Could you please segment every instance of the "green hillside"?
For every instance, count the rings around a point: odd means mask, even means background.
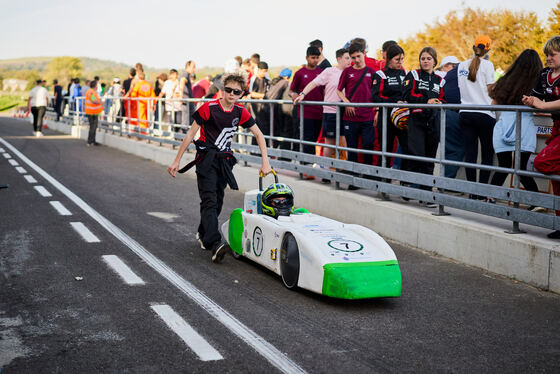
[[[5,70],[14,71],[27,70],[44,71],[48,64],[54,57],[25,57],[27,58],[5,59],[0,61],[0,69]],[[85,71],[119,70],[124,69],[128,69],[132,66],[126,64],[108,60],[85,57],[80,57]],[[146,67],[147,70],[160,70],[152,67]]]

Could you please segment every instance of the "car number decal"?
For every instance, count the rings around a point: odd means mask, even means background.
[[[349,240],[340,239],[336,239],[328,242],[328,245],[332,248],[340,251],[347,252],[357,252],[362,250],[364,246],[360,243],[355,241]]]
[[[258,226],[254,229],[253,236],[252,245],[254,254],[258,257],[261,256],[263,249],[263,237],[262,230]]]

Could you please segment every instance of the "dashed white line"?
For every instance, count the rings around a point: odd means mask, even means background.
[[[46,197],[51,197],[52,195],[45,187],[41,186],[34,186],[34,188],[38,191],[41,196]]]
[[[81,222],[70,222],[71,226],[73,227],[75,231],[79,233],[85,241],[89,243],[93,243],[99,242],[101,241]]]
[[[19,166],[18,165],[15,169],[21,174],[26,174],[27,172],[23,167]]]
[[[222,360],[223,356],[214,348],[199,334],[179,315],[168,305],[162,304],[164,305],[152,305],[151,307],[166,324],[169,328],[177,334],[194,352],[202,361]]]
[[[27,181],[28,182],[32,184],[35,183],[37,183],[37,181],[33,176],[29,175],[24,175],[24,177]]]
[[[19,166],[19,163],[14,159],[8,159],[8,162],[13,166]]]
[[[7,159],[9,159],[13,157],[8,153],[3,153],[3,156]]]
[[[58,201],[50,201],[50,203],[57,211],[60,215],[67,216],[72,215],[72,214],[63,204]]]
[[[131,270],[129,266],[124,263],[118,256],[114,255],[105,255],[101,257],[127,284],[132,285],[142,285],[146,283]]]
[[[4,153],[5,152],[4,148],[0,148],[0,153]]]
[[[115,225],[90,206],[86,202],[71,191],[37,165],[4,139],[0,138],[0,142],[57,189],[77,205],[86,213],[143,260],[158,273],[195,302],[204,310],[257,352],[271,364],[284,373],[306,373],[303,369],[282,352],[224,309],[200,290],[181,276]]]

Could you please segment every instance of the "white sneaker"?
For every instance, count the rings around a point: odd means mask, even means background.
[[[196,240],[199,242],[201,249],[205,250],[206,249],[198,232],[196,234]]]
[[[37,131],[35,132],[34,133],[35,137],[40,137],[41,136],[41,132]]]

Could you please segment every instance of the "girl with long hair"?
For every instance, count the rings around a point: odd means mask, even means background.
[[[538,53],[532,49],[525,49],[507,70],[504,76],[489,88],[489,95],[493,100],[492,104],[505,105],[522,105],[522,99],[524,95],[529,95],[543,66]],[[493,132],[493,146],[497,156],[500,167],[508,168],[512,167],[516,136],[516,112],[501,112]],[[526,170],[529,158],[536,148],[536,138],[537,130],[534,124],[532,113],[524,112],[522,116],[521,139],[521,170]],[[520,180],[526,190],[535,192],[539,191],[533,178],[521,175]],[[490,183],[501,187],[507,177],[507,173],[495,172]],[[530,207],[531,211],[537,207]]]
[[[458,71],[458,80],[461,97],[461,104],[472,105],[491,105],[491,100],[488,94],[488,87],[495,83],[494,76],[494,65],[487,59],[492,39],[485,35],[481,35],[475,41],[473,47],[474,54],[472,58],[459,64]],[[495,123],[495,114],[491,111],[468,109],[462,109],[459,114],[460,125],[463,133],[465,148],[465,161],[469,163],[476,163],[478,156],[478,143],[480,140],[481,150],[481,160],[483,165],[492,165],[494,152],[492,144],[493,130]],[[468,181],[477,182],[476,168],[466,168],[466,176]],[[488,183],[490,172],[482,169],[479,176],[479,183]],[[482,197],[472,195],[469,197],[483,199]]]
[[[420,52],[419,57],[420,69],[410,71],[405,77],[403,101],[408,103],[431,104],[438,104],[442,103],[444,94],[443,90],[444,80],[438,75],[434,71],[437,64],[437,54],[435,49],[431,47],[425,47]],[[440,136],[439,123],[437,119],[437,111],[430,109],[411,109],[408,124],[408,150],[411,155],[433,158],[436,156]],[[428,174],[433,174],[434,165],[433,162],[424,162],[413,160],[409,160],[408,167],[410,171]],[[423,187],[422,188],[429,189],[429,187]]]

